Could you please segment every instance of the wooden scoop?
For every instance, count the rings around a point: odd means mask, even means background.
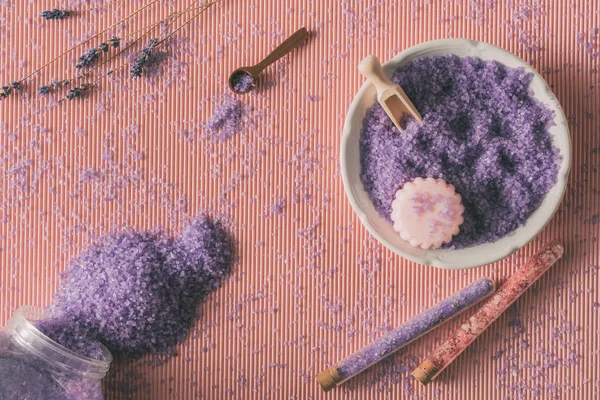
[[[250,90],[239,92],[234,89],[234,78],[242,74],[246,74],[252,77],[254,84],[264,69],[287,54],[300,45],[300,44],[308,39],[310,35],[306,28],[303,27],[290,36],[269,54],[260,62],[253,66],[241,67],[233,71],[229,78],[229,86],[236,93],[241,94],[249,92]]]
[[[388,79],[384,73],[380,62],[376,56],[370,55],[363,59],[360,63],[358,67],[359,72],[368,79],[369,82],[374,85],[377,91],[377,99],[389,117],[400,131],[403,130],[400,123],[405,114],[411,115],[420,123],[422,123],[422,117],[400,86]]]

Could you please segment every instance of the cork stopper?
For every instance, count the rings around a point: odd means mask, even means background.
[[[430,383],[435,375],[437,371],[437,369],[431,361],[426,360],[417,367],[412,373],[413,377],[415,377],[421,384],[426,385]]]
[[[337,386],[337,383],[341,382],[341,378],[336,368],[334,367],[330,367],[322,371],[317,375],[317,380],[321,387],[324,392],[328,392]]]

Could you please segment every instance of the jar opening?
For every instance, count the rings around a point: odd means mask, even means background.
[[[62,372],[100,380],[106,375],[112,361],[112,355],[106,347],[102,345],[102,358],[98,360],[81,355],[61,345],[45,335],[35,327],[34,322],[49,317],[49,312],[40,308],[29,306],[22,306],[14,312],[13,317],[6,323],[6,331],[11,336],[12,341],[24,351],[43,360]]]

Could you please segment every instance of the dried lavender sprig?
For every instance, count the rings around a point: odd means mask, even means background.
[[[203,6],[194,8],[189,8],[183,11],[171,13],[171,14],[162,20],[154,23],[148,27],[136,31],[128,36],[132,36],[140,32],[145,31],[140,37],[120,52],[92,70],[85,73],[78,74],[74,79],[80,79],[95,71],[117,56],[121,54],[135,43],[146,35],[157,26],[175,17],[179,17],[184,14],[190,12],[206,7],[204,4]],[[98,48],[106,53],[108,49],[107,45],[114,48],[119,48],[123,39],[115,36],[114,36],[105,42],[100,44]],[[41,95],[46,95],[52,93],[61,86],[56,85],[57,82],[71,82],[67,79],[63,81],[56,81],[49,85],[45,85],[39,88],[37,92]],[[81,66],[89,66],[92,62],[86,63],[87,58],[83,60],[85,65]],[[115,70],[111,70],[107,75],[111,74]],[[85,56],[86,55],[80,57],[80,59]],[[89,50],[93,51],[94,49]]]
[[[210,3],[203,5],[201,11],[191,17],[175,30],[165,37],[159,40],[155,38],[151,40],[147,47],[144,48],[140,53],[132,66],[130,73],[132,78],[137,78],[141,77],[145,65],[150,57],[152,50],[160,45],[170,38],[184,27],[193,21],[197,17],[220,0],[217,0]],[[179,16],[164,28],[160,33],[159,38],[171,26],[172,26],[179,17]],[[192,3],[188,9],[192,8],[191,6],[199,0],[197,0]]]
[[[0,90],[0,100],[2,100],[6,98],[15,91],[20,89],[21,87],[21,82],[17,81],[13,81],[6,85],[1,87]]]
[[[113,24],[112,25],[87,39],[68,49],[55,58],[51,60],[42,66],[19,80],[17,82],[21,83],[42,70],[67,54],[83,45],[88,42],[96,38],[118,26],[127,20],[132,18],[139,13],[157,3],[160,0],[152,0],[152,1],[138,9],[132,13]]]
[[[117,68],[109,70],[106,73],[92,81],[83,84],[79,87],[76,87],[68,91],[67,95],[58,101],[60,103],[66,100],[71,100],[82,97],[88,91],[102,78],[112,74],[113,73],[127,64],[125,62],[120,64]],[[151,31],[147,31],[147,32],[123,48],[112,58],[105,61],[91,70],[85,73],[81,73],[77,75],[76,79],[81,79],[85,77],[89,74],[93,73],[104,65],[120,55],[126,51],[138,42]],[[68,79],[62,82],[71,82]],[[115,39],[119,38],[112,38]]]
[[[156,23],[135,41],[122,50],[119,54],[126,50],[149,33],[154,27],[163,23],[173,17],[173,20],[169,23],[166,26],[159,34],[157,38],[153,38],[148,42],[147,46],[142,49],[138,55],[130,70],[130,75],[134,78],[141,77],[145,66],[152,53],[153,49],[165,40],[158,41],[158,37],[162,36],[165,30],[174,24],[176,20],[186,13],[200,8],[203,10],[198,15],[207,8],[214,4],[216,2],[209,3],[196,8],[192,7],[200,0],[194,0],[187,9],[181,12],[172,14],[164,20]],[[106,76],[113,73],[115,70],[112,70],[102,76]]]
[[[70,89],[65,97],[67,100],[71,100],[82,97],[91,89],[91,86],[87,84],[82,84],[81,86]]]
[[[154,38],[149,41],[148,44],[140,53],[133,64],[130,71],[131,77],[136,78],[141,77],[144,67],[148,60],[151,54],[153,49],[157,46],[158,40]]]
[[[154,27],[163,22],[161,21],[156,23],[139,37],[120,50],[119,52],[112,57],[106,60],[99,65],[88,71],[84,72],[78,74],[75,79],[82,79],[94,73],[102,67],[113,59],[119,56],[135,45],[147,35],[152,29]],[[126,65],[126,62],[122,62],[119,66],[108,71],[93,81],[88,83],[89,87],[90,86],[97,83],[101,79],[109,75],[122,68]],[[64,100],[67,98],[63,98],[59,102]]]
[[[93,63],[102,55],[102,51],[99,47],[97,48],[92,48],[88,50],[78,58],[78,62],[75,66],[76,69],[79,69],[90,66]]]
[[[98,47],[92,48],[88,50],[78,58],[78,61],[75,68],[79,69],[90,66],[104,53],[108,53],[110,47],[117,48],[120,46],[121,39],[114,36],[106,42],[101,43]]]
[[[88,12],[104,8],[107,6],[105,5],[101,5],[103,6],[88,8],[89,9],[73,10],[59,9],[55,8],[51,10],[47,10],[40,13],[40,16],[48,20],[61,20],[79,13]],[[112,3],[111,5],[117,4],[123,0],[119,0]]]
[[[200,9],[201,11],[196,14],[168,36],[163,39],[158,41],[154,47],[160,45],[209,8],[221,0],[215,0],[210,3],[194,8],[190,6],[185,10],[176,14],[174,14],[176,19],[188,12]],[[93,73],[110,61],[120,55],[131,47],[137,43],[149,33],[152,29],[148,29],[145,33],[121,50],[110,59],[95,67],[86,73],[79,74],[76,79],[81,79]],[[103,78],[108,76],[127,65],[127,62],[123,62],[116,67],[109,70],[94,80],[90,81],[82,86],[86,86],[86,91],[89,89]],[[59,103],[65,100],[71,100],[76,98],[72,96],[61,98]],[[164,20],[154,24],[155,26],[164,22]],[[174,22],[173,20],[167,27],[172,25]],[[199,1],[195,0],[192,4],[193,4]]]
[[[55,7],[55,9],[44,11],[40,13],[40,17],[44,18],[47,20],[61,20],[66,18],[74,14],[73,12],[74,11],[57,9]]]
[[[63,80],[55,80],[49,85],[45,85],[38,88],[38,94],[43,95],[47,95],[54,92],[58,89],[63,88],[61,87],[68,86],[71,82],[71,80],[67,79]]]

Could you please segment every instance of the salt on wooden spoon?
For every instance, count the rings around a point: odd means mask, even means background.
[[[255,87],[257,79],[264,69],[290,52],[310,37],[309,33],[305,27],[303,27],[290,36],[261,61],[257,64],[253,66],[241,67],[233,71],[229,78],[229,85],[231,90],[238,94],[244,94],[249,92]]]
[[[389,117],[400,131],[404,130],[400,124],[405,113],[412,116],[420,123],[422,123],[422,118],[415,106],[412,103],[400,86],[389,80],[384,73],[379,59],[375,55],[370,55],[363,59],[359,64],[358,69],[361,74],[367,78],[370,83],[374,85],[377,91],[377,99]]]

